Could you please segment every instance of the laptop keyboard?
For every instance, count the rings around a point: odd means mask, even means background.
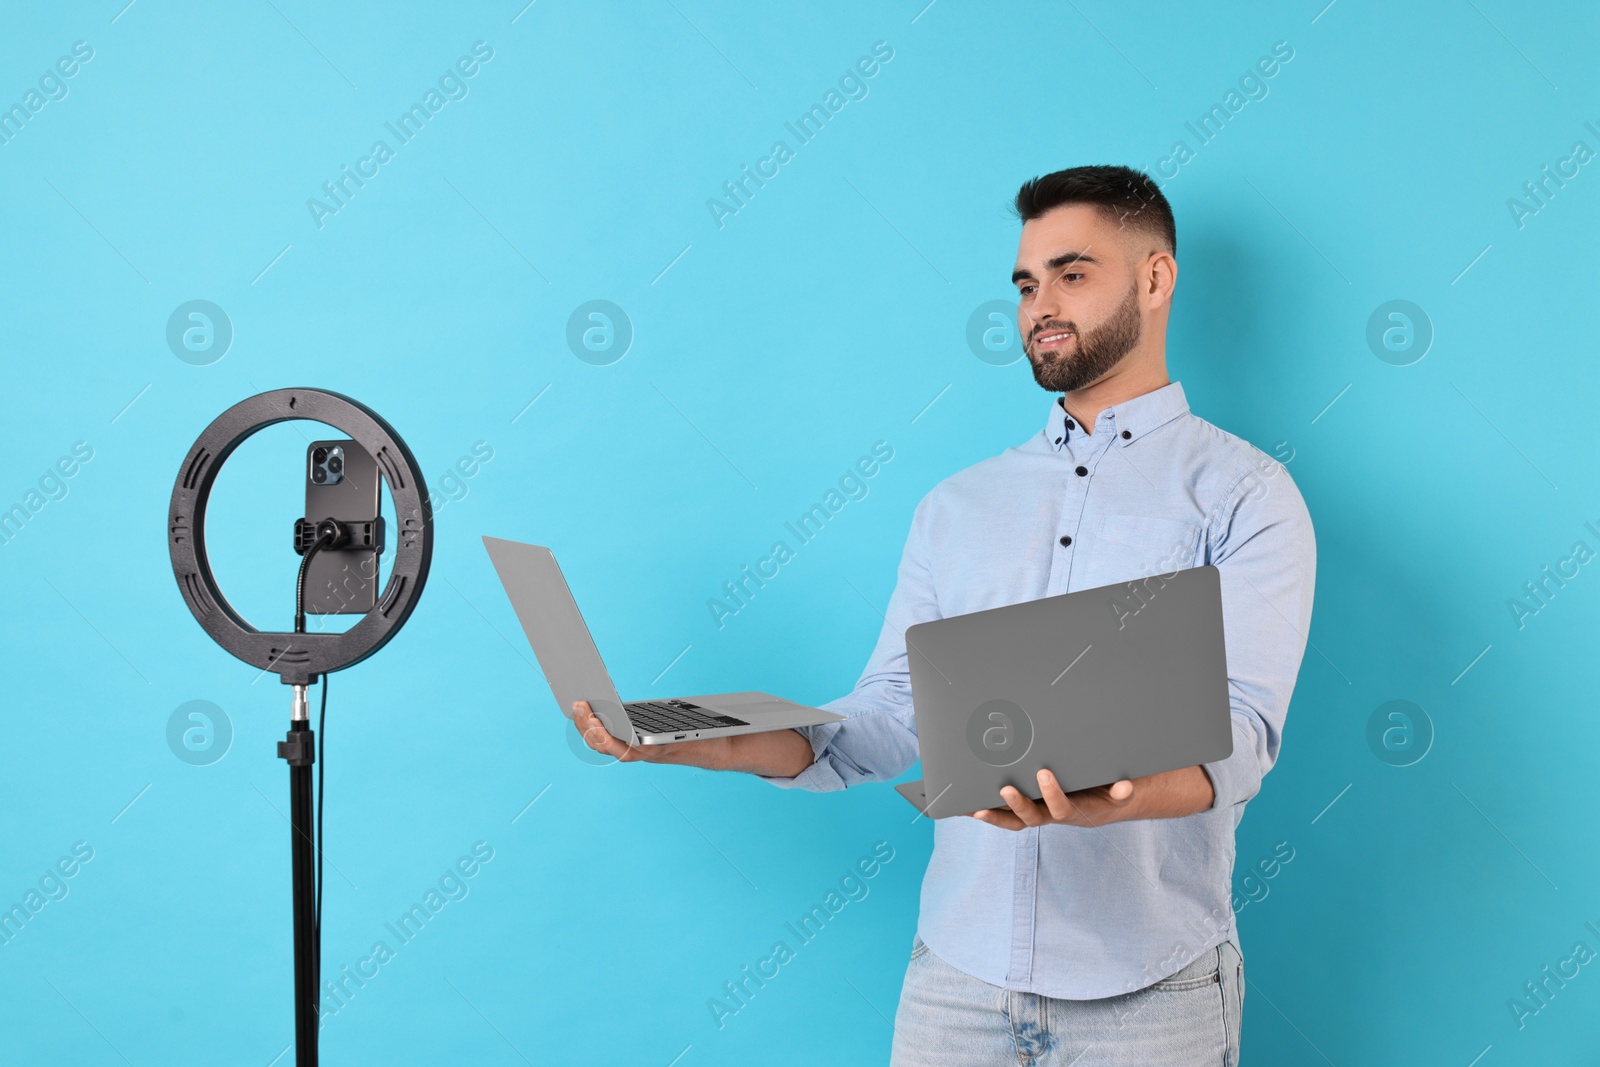
[[[628,702],[623,706],[635,727],[641,734],[647,735],[683,732],[748,725],[744,720],[716,713],[703,707],[679,700]]]

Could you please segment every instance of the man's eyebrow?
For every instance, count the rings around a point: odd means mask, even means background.
[[[1089,255],[1087,247],[1084,251],[1068,250],[1048,260],[1045,265],[1048,269],[1053,270],[1071,264],[1083,263],[1098,265],[1100,261]],[[1030,270],[1023,268],[1015,271],[1012,276],[1013,283],[1024,279],[1035,280]]]

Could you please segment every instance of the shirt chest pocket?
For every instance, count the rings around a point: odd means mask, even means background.
[[[1101,517],[1092,542],[1084,543],[1074,562],[1073,589],[1083,589],[1129,581],[1157,574],[1165,575],[1197,565],[1203,534],[1201,524],[1178,519],[1143,515],[1109,514]]]

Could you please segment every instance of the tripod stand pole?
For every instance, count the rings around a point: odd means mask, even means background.
[[[287,740],[278,743],[278,755],[289,763],[295,993],[295,1035],[297,1067],[316,1067],[318,1060],[318,1013],[320,973],[320,948],[316,919],[315,859],[312,769],[315,762],[315,735],[309,725],[309,709],[305,685],[294,685],[294,705]]]

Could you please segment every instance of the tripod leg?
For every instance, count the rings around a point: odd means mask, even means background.
[[[291,723],[287,739],[279,744],[279,755],[288,761],[290,770],[291,842],[293,900],[296,1060],[297,1067],[316,1067],[318,1058],[319,944],[316,927],[315,894],[314,810],[312,788],[312,770],[315,759],[315,736],[306,719],[296,718]]]

